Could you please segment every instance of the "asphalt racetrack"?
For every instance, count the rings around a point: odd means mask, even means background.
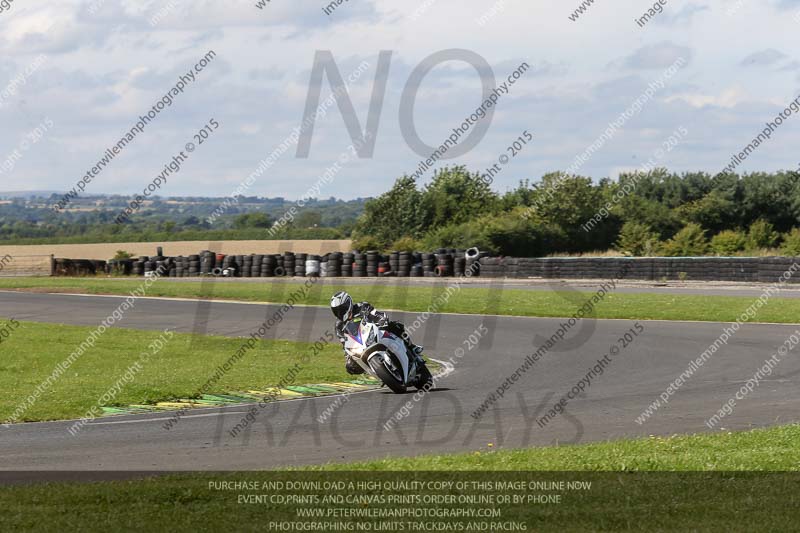
[[[163,428],[168,412],[96,419],[74,437],[67,432],[70,422],[27,423],[0,428],[0,471],[32,470],[37,478],[58,476],[54,471],[101,470],[249,470],[436,453],[536,446],[709,431],[704,422],[738,391],[798,326],[748,323],[678,390],[668,403],[640,426],[635,419],[718,337],[727,324],[713,323],[642,321],[643,332],[617,354],[581,396],[569,401],[565,412],[542,426],[536,422],[585,375],[636,322],[624,320],[583,321],[536,363],[477,420],[471,415],[535,350],[534,336],[551,337],[565,320],[467,315],[433,315],[414,337],[426,347],[426,356],[453,362],[430,395],[395,395],[383,389],[353,394],[323,424],[316,420],[337,397],[323,397],[273,403],[263,410],[252,427],[234,438],[228,431],[242,419],[247,406],[192,410],[171,431]],[[159,331],[169,326],[179,332],[246,337],[279,308],[273,305],[154,299],[141,299],[126,314],[121,327]],[[719,426],[736,430],[800,421],[800,397],[797,393],[800,360],[789,353],[767,380],[761,382]],[[0,292],[0,315],[20,320],[95,326],[124,300],[120,298],[14,292]],[[314,340],[333,325],[327,308],[297,307],[268,336],[293,340]],[[482,323],[489,331],[476,348],[457,358],[453,354]],[[407,415],[390,430],[383,425],[408,402]],[[391,313],[394,318],[411,324],[417,313]]]

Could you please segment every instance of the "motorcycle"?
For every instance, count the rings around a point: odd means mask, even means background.
[[[381,328],[377,324],[361,320],[349,323],[344,330],[346,337],[344,348],[347,354],[370,375],[379,379],[394,392],[400,394],[405,393],[408,387],[412,386],[420,390],[433,388],[433,377],[424,362],[410,355],[403,339]]]

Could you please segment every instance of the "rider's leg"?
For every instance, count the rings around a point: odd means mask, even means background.
[[[417,357],[421,357],[423,351],[423,347],[414,344],[410,336],[402,323],[391,321],[387,329],[392,333],[401,337],[404,341],[411,352]]]

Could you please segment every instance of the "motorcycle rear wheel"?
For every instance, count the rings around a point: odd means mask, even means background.
[[[415,380],[414,385],[418,390],[423,390],[425,389],[430,390],[434,385],[433,381],[433,377],[430,371],[424,363],[421,363],[417,370],[417,375]]]

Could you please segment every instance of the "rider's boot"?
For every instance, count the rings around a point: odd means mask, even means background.
[[[417,364],[424,364],[424,360],[422,359],[423,347],[412,343],[408,343],[409,351],[412,355]]]

